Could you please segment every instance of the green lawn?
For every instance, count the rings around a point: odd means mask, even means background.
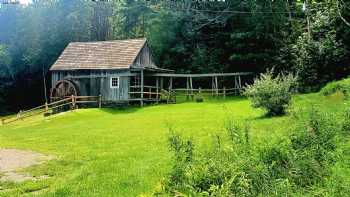
[[[250,102],[242,98],[230,98],[226,100],[209,101],[202,103],[186,103],[171,105],[150,106],[142,108],[132,108],[120,110],[114,109],[83,109],[64,113],[44,119],[40,117],[30,119],[10,125],[0,127],[0,148],[15,148],[32,150],[47,154],[54,155],[56,159],[26,170],[36,175],[51,175],[49,179],[36,182],[27,182],[19,184],[7,183],[0,183],[0,195],[11,196],[21,195],[25,193],[29,195],[55,196],[136,196],[150,194],[156,187],[169,170],[170,164],[170,155],[167,145],[167,129],[170,124],[184,135],[192,138],[197,146],[203,149],[211,145],[213,135],[222,133],[225,119],[232,117],[249,120],[253,123],[251,137],[255,143],[267,144],[286,136],[290,120],[289,116],[270,118],[264,117],[262,111],[250,107]],[[310,94],[293,97],[293,108],[301,108],[308,107],[312,104],[319,106],[328,111],[338,112],[348,105],[341,98],[335,97],[325,98],[316,94]]]

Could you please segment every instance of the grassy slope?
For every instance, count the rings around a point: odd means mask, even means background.
[[[58,158],[45,165],[41,165],[28,170],[37,175],[49,174],[52,178],[34,183],[30,182],[20,184],[0,183],[2,189],[10,188],[11,190],[0,192],[0,195],[18,195],[22,192],[28,192],[41,190],[39,194],[50,196],[54,194],[61,196],[135,196],[150,192],[154,189],[170,167],[169,153],[167,149],[167,125],[171,124],[185,135],[192,137],[197,144],[203,148],[210,145],[210,140],[214,134],[222,132],[224,120],[229,116],[234,116],[238,118],[252,120],[252,139],[257,143],[270,143],[286,135],[288,126],[289,117],[264,118],[262,111],[250,108],[248,100],[236,98],[225,101],[216,101],[200,103],[188,103],[173,105],[163,105],[141,108],[135,108],[124,110],[100,109],[89,109],[70,112],[46,119],[38,118],[0,128],[0,148],[11,148],[28,149],[54,155]],[[347,104],[337,97],[325,99],[315,94],[295,96],[293,106],[297,108],[306,107],[313,103],[320,106],[327,111],[338,112]],[[338,171],[342,171],[341,167]]]

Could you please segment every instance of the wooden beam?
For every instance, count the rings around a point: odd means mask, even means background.
[[[164,78],[162,77],[160,77],[160,89],[162,90],[164,86]]]
[[[186,100],[189,100],[189,79],[187,76],[186,81]]]
[[[157,96],[156,94],[157,104],[159,101],[159,77],[156,77],[156,90]]]
[[[190,86],[191,92],[190,90],[191,94],[191,99],[194,100],[193,86],[193,81],[191,76],[190,78]]]
[[[143,103],[144,95],[144,71],[142,70],[140,71],[141,77],[141,98],[140,103],[141,107],[145,104]]]
[[[218,89],[218,79],[216,75],[214,78],[215,82],[215,86],[216,96],[218,96],[218,92],[219,94]]]
[[[241,80],[241,76],[238,76],[239,85],[239,89],[243,88],[242,87]]]
[[[223,76],[240,76],[251,75],[254,73],[248,72],[239,72],[237,73],[216,73],[198,74],[183,74],[165,73],[151,73],[146,75],[149,76],[160,76],[165,77],[182,78],[186,78],[190,77],[194,78],[199,77],[213,77],[218,76],[216,77]]]
[[[212,76],[212,90],[211,88],[212,92],[212,97],[214,95],[214,91],[215,87],[214,78]]]
[[[223,96],[225,100],[226,98],[226,89],[224,85],[223,90]]]
[[[237,76],[236,77],[235,75],[234,80],[235,94],[238,94],[239,90],[239,86]]]
[[[104,78],[115,77],[115,75],[107,74],[103,74],[105,75],[81,75],[77,76],[67,75],[67,76],[63,78],[66,79],[76,79],[93,78]],[[125,72],[127,73],[118,73],[118,77],[128,77],[137,76],[137,73],[129,73]]]
[[[170,77],[169,88],[169,90],[172,90],[173,86],[173,79],[174,78]]]
[[[149,93],[149,99],[152,99],[152,89],[150,87],[149,90],[148,95]]]
[[[98,100],[99,104],[99,108],[103,107],[102,106],[102,96],[103,95],[99,94],[99,99]]]
[[[175,71],[173,70],[160,68],[156,67],[156,68],[149,67],[133,66],[129,69],[132,71],[138,71],[142,70],[154,72],[154,71],[159,72],[165,72],[169,73],[169,72],[171,73]]]
[[[167,99],[167,103],[172,102],[170,100],[172,97],[171,93],[172,94],[173,83],[173,79],[174,78],[170,77],[169,86],[169,94]]]

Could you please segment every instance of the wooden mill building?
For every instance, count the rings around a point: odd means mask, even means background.
[[[152,54],[146,39],[131,39],[129,40],[101,41],[95,42],[74,42],[69,44],[58,59],[49,70],[52,72],[52,80],[51,99],[67,97],[71,95],[80,96],[96,96],[101,95],[103,102],[128,102],[132,100],[138,100],[142,99],[141,90],[141,86],[144,86],[144,74],[155,73],[169,73],[172,71],[159,68],[154,64]],[[135,92],[134,95],[130,94],[131,91]],[[139,95],[135,94],[139,91]]]
[[[91,42],[74,42],[69,44],[58,59],[50,69],[52,76],[51,101],[61,99],[72,96],[98,96],[102,99],[103,103],[128,103],[134,101],[140,102],[141,106],[145,102],[159,102],[165,94],[170,99],[176,89],[173,84],[176,78],[182,78],[186,79],[186,89],[177,89],[182,91],[185,90],[187,95],[193,96],[195,91],[206,91],[199,88],[195,89],[192,82],[194,78],[212,78],[211,94],[219,95],[221,90],[225,96],[227,90],[238,90],[242,87],[241,76],[248,75],[251,73],[219,73],[197,74],[176,74],[169,70],[160,68],[156,66],[153,60],[152,53],[146,39],[137,39]],[[234,87],[226,89],[220,88],[218,77],[232,77],[232,83]]]

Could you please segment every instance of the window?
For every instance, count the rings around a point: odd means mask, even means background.
[[[119,88],[119,77],[111,77],[110,83],[110,87],[113,88]]]

